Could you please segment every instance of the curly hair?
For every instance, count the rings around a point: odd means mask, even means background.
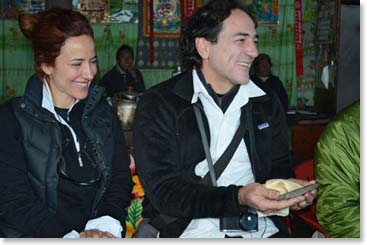
[[[84,35],[88,35],[94,39],[94,35],[93,30],[85,16],[77,12],[70,10],[55,8],[36,14],[23,13],[19,15],[18,20],[20,28],[26,38],[30,39],[32,42],[32,46],[34,53],[34,60],[36,73],[40,79],[42,79],[48,76],[42,71],[41,64],[54,65],[57,56],[60,54],[61,47],[65,44],[66,38]]]
[[[209,3],[198,9],[189,19],[186,25],[181,27],[180,43],[181,51],[180,53],[183,65],[186,70],[195,67],[200,69],[202,65],[202,59],[196,49],[195,40],[198,37],[202,37],[212,43],[216,43],[218,39],[218,36],[222,29],[223,23],[230,15],[232,10],[239,9],[248,14],[253,21],[256,28],[257,23],[247,7],[238,1],[234,0],[211,0]]]

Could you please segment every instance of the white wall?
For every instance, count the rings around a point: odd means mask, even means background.
[[[337,95],[336,110],[338,112],[360,98],[360,5],[347,5],[341,4],[341,18],[340,41],[338,61],[337,83],[336,84]]]

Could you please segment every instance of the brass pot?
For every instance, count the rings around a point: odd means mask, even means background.
[[[112,100],[112,105],[116,108],[117,112],[118,115],[122,123],[122,126],[124,130],[132,130],[132,129],[135,113],[137,102],[138,94],[132,91],[127,91],[125,92],[119,93],[114,96]]]

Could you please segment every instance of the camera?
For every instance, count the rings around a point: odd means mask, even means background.
[[[230,232],[253,231],[257,231],[258,229],[258,216],[256,212],[256,210],[249,208],[244,211],[238,216],[228,217],[220,217],[220,231],[225,232]]]

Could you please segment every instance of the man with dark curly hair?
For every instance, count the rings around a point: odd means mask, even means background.
[[[193,14],[186,25],[182,28],[181,39],[182,54],[186,71],[146,91],[138,104],[134,136],[136,147],[136,166],[146,194],[143,217],[149,218],[150,224],[159,230],[158,237],[207,238],[242,237],[251,238],[274,237],[287,237],[288,233],[283,217],[270,215],[289,208],[297,210],[312,204],[316,191],[281,201],[277,200],[281,192],[266,188],[263,184],[270,179],[286,179],[303,186],[314,182],[293,179],[292,163],[290,162],[286,119],[279,100],[271,91],[262,90],[250,81],[249,70],[253,61],[258,54],[257,48],[258,36],[256,30],[256,23],[247,10],[237,1],[212,0]],[[215,176],[206,181],[211,167],[210,158],[215,163],[214,168]],[[228,162],[223,171],[216,171],[217,161]],[[207,139],[209,148],[206,152],[203,144]],[[203,130],[199,130],[199,122],[203,123]],[[230,157],[227,161],[221,160],[223,156]],[[247,226],[251,222],[256,226]],[[206,132],[208,137],[202,136]]]

